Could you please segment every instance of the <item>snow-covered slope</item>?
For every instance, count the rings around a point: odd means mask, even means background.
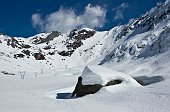
[[[4,35],[0,35],[0,60],[3,65],[0,70],[9,70],[9,65],[11,70],[23,70],[23,72],[25,68],[35,71],[35,65],[42,69],[52,69],[69,68],[89,64],[98,64],[102,65],[111,61],[115,63],[116,62],[132,59],[145,58],[154,56],[165,52],[169,50],[170,46],[169,42],[170,20],[170,2],[166,1],[164,4],[160,4],[148,12],[144,15],[125,25],[115,27],[109,31],[98,32],[91,29],[85,28],[80,30],[74,29],[68,34],[62,34],[56,31],[49,33],[43,33],[27,38],[16,37],[12,38],[8,36]]]
[[[13,38],[6,35],[0,34],[0,111],[5,112],[54,112],[58,111],[63,112],[111,112],[115,111],[124,112],[170,112],[170,68],[169,70],[170,62],[170,11],[170,1],[168,0],[164,3],[160,4],[144,15],[125,25],[115,27],[108,31],[99,32],[86,28],[72,31],[68,34],[62,34],[56,31],[49,33],[42,33],[28,38],[16,37]],[[119,78],[123,79],[124,83],[119,84],[112,86],[104,87],[95,94],[85,96],[81,98],[70,98],[76,84],[77,78],[82,75],[84,84],[91,84],[95,83],[104,84],[110,79]],[[145,86],[139,87],[138,83],[132,78],[141,79],[147,82]],[[101,66],[91,66],[99,64]],[[83,70],[85,65],[89,65]]]
[[[96,32],[92,30],[88,29],[83,29],[79,31],[75,30],[71,32],[69,33],[71,34],[61,34],[58,32],[47,33],[39,34],[35,36],[27,38],[17,38],[19,37],[12,38],[7,36],[1,35],[0,36],[1,45],[0,50],[0,58],[1,62],[3,62],[7,64],[6,66],[10,66],[10,64],[13,69],[20,69],[18,68],[24,69],[27,64],[30,65],[30,68],[35,64],[39,66],[40,65],[45,67],[46,68],[50,69],[55,68],[55,69],[71,67],[79,65],[82,65],[89,62],[99,56],[100,56],[101,49],[102,43],[103,37],[104,39],[105,32]],[[16,64],[15,61],[19,61]],[[97,48],[92,49],[96,46]],[[5,65],[3,68],[5,69]],[[18,65],[19,67],[16,66]]]
[[[102,64],[106,62],[107,61],[113,60],[118,62],[119,61],[127,59],[138,58],[144,58],[153,56],[158,55],[167,51],[168,50],[169,50],[169,38],[170,16],[170,4],[168,1],[164,4],[160,4],[156,7],[152,9],[144,15],[143,16],[124,26],[120,33],[116,36],[114,36],[116,43],[113,48],[112,52],[111,52],[102,60],[100,64]]]

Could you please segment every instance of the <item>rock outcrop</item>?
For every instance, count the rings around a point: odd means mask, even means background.
[[[75,89],[72,94],[72,97],[76,95],[77,97],[81,97],[89,94],[93,94],[99,91],[102,87],[115,85],[118,84],[119,84],[123,81],[118,79],[116,80],[112,80],[110,81],[104,86],[100,84],[88,85],[83,85],[82,83],[82,79],[81,75],[78,79],[78,81],[76,85]]]
[[[88,94],[93,94],[100,90],[103,86],[99,84],[89,85],[83,85],[82,82],[82,77],[79,77],[78,80],[77,84],[74,91],[73,90],[72,97],[76,95],[76,96],[80,97],[84,96]]]
[[[34,53],[34,56],[36,60],[45,60],[45,58],[43,54],[41,53]]]

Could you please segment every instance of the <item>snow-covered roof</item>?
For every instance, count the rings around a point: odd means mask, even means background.
[[[122,83],[130,84],[134,86],[140,86],[140,84],[138,84],[138,82],[128,75],[123,73],[112,70],[111,69],[99,66],[89,65],[91,66],[86,66],[83,71],[81,76],[82,78],[82,84],[85,85],[90,85],[99,84],[106,85],[109,81],[119,79],[123,81]]]

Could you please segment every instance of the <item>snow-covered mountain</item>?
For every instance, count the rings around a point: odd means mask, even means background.
[[[44,33],[36,35],[32,37],[26,38],[14,37],[10,37],[3,35],[0,36],[1,47],[0,48],[0,59],[4,66],[0,68],[9,70],[10,69],[5,67],[9,66],[11,70],[18,70],[18,69],[22,70],[27,69],[34,70],[38,69],[34,66],[40,67],[39,68],[43,67],[43,69],[54,69],[67,68],[84,65],[85,64],[90,62],[98,57],[100,57],[103,50],[103,44],[105,39],[104,38],[107,32],[97,32],[91,29],[87,29],[75,30],[72,31],[68,34],[62,34],[56,31],[49,33]]]
[[[76,28],[67,34],[63,34],[59,32],[55,31],[50,33],[42,33],[28,38],[16,37],[10,37],[6,35],[0,34],[0,53],[1,71],[9,71],[9,69],[14,72],[20,70],[24,71],[25,70],[36,71],[38,67],[38,69],[44,69],[48,70],[53,69],[69,68],[89,64],[97,64],[102,65],[110,63],[111,66],[115,63],[120,63],[129,60],[133,60],[152,57],[158,55],[162,53],[169,52],[170,46],[170,2],[167,0],[165,3],[157,5],[156,7],[152,9],[142,16],[125,25],[113,27],[110,31],[101,31],[101,32],[86,28],[78,30]]]

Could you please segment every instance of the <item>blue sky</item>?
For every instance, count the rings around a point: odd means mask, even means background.
[[[89,27],[98,30],[108,30],[117,25],[127,23],[131,19],[136,18],[143,14],[149,10],[153,7],[159,2],[163,2],[166,0],[1,0],[0,5],[0,32],[12,36],[21,36],[28,37],[41,32],[49,32],[54,30],[58,30],[62,32],[67,32],[72,29],[78,27],[76,28]]]

